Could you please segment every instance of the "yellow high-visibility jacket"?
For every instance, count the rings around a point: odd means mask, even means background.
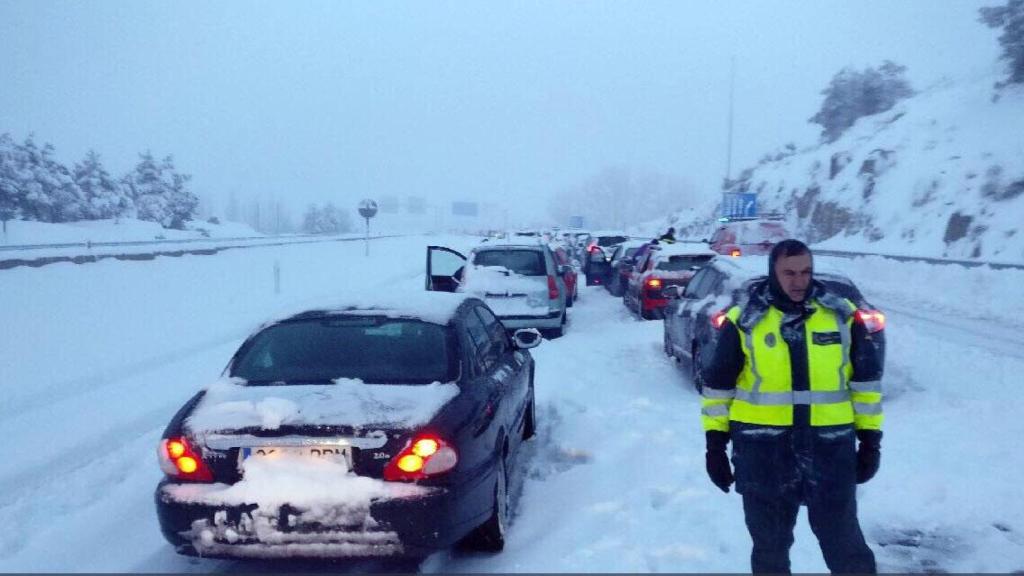
[[[828,307],[816,299],[810,302],[814,312],[806,318],[803,326],[807,352],[808,390],[794,391],[789,347],[781,335],[783,313],[771,305],[749,327],[741,327],[739,320],[743,311],[739,306],[733,306],[727,313],[727,318],[738,331],[744,364],[733,388],[724,389],[705,386],[702,391],[702,422],[705,430],[729,431],[730,421],[769,426],[793,426],[794,405],[809,405],[810,426],[829,426],[852,424],[859,430],[880,430],[883,422],[880,380],[857,381],[850,358],[854,304],[844,298],[830,298]]]

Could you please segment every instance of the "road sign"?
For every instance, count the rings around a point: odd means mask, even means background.
[[[464,201],[457,201],[452,202],[451,213],[457,216],[478,216],[479,211],[479,207],[476,202]]]
[[[725,217],[734,218],[744,217],[749,218],[757,216],[757,193],[724,193],[721,205],[721,216]]]
[[[365,199],[359,202],[358,209],[360,215],[367,219],[374,217],[379,209],[376,201],[371,199]]]

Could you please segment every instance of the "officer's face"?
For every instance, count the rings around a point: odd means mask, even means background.
[[[813,269],[811,256],[809,253],[794,256],[782,257],[776,260],[774,269],[776,277],[784,292],[793,302],[802,302],[805,298],[811,281]]]

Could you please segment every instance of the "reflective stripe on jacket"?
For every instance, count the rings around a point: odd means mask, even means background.
[[[735,306],[727,312],[727,318],[737,329],[745,363],[733,389],[716,389],[705,386],[702,392],[702,419],[705,430],[729,431],[729,420],[749,424],[775,426],[793,426],[794,405],[809,405],[810,426],[833,426],[853,423],[856,429],[880,429],[882,424],[880,381],[852,382],[853,370],[850,359],[852,315],[812,301],[813,312],[805,320],[803,328],[807,351],[809,390],[793,390],[789,349],[780,332],[783,318],[782,312],[770,305],[755,323],[746,328],[740,328],[741,307]],[[856,307],[845,298],[829,304],[837,307],[848,306],[851,313]]]

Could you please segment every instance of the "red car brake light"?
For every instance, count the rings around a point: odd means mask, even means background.
[[[559,296],[559,289],[555,278],[552,274],[547,277],[549,295],[549,299],[557,299]]]
[[[886,317],[882,312],[875,310],[868,310],[858,309],[854,315],[854,320],[859,323],[865,326],[869,333],[874,333],[882,331],[885,327],[886,321]]]
[[[422,434],[417,436],[398,454],[388,462],[384,469],[384,480],[389,481],[409,481],[416,480],[447,472],[457,464],[458,458],[455,449],[437,435],[431,434]]]
[[[742,252],[741,251],[738,247],[734,247],[729,251],[729,255],[732,257],[737,257],[741,256]]]
[[[201,457],[190,445],[184,437],[173,437],[162,440],[158,452],[161,468],[170,477],[182,480],[197,482],[213,482],[213,474]]]
[[[727,318],[727,310],[722,310],[715,313],[710,317],[710,321],[712,325],[715,329],[721,329],[725,322]]]

